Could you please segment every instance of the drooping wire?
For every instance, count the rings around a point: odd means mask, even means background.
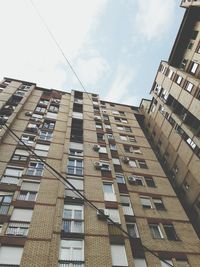
[[[74,191],[88,204],[98,212],[101,216],[105,218],[105,220],[110,222],[111,223],[121,231],[131,240],[133,239],[133,237],[117,223],[110,218],[105,215],[104,212],[95,205],[86,197],[72,184],[62,175],[54,168],[49,164],[41,157],[34,152],[29,146],[14,133],[14,131],[9,128],[6,124],[6,123],[2,126],[5,127],[12,135],[14,140],[16,141],[16,139],[22,144],[33,154],[36,159],[38,159],[47,167],[52,171],[53,171],[54,175],[60,182],[66,186],[66,184],[70,186],[73,190]],[[144,245],[142,243],[142,247],[147,251],[156,257],[161,261],[168,265],[168,266],[173,267],[170,263],[162,259],[153,251]],[[56,174],[58,177],[55,176]]]

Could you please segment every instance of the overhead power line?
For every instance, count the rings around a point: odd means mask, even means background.
[[[27,150],[31,152],[31,154],[33,154],[35,158],[40,160],[46,167],[55,173],[55,174],[54,177],[58,179],[60,182],[66,186],[66,184],[70,186],[83,200],[84,198],[84,201],[101,214],[101,216],[105,218],[105,220],[111,223],[127,236],[130,240],[134,240],[134,238],[125,230],[117,223],[110,218],[105,215],[104,212],[95,205],[86,197],[71,183],[61,174],[58,171],[45,161],[44,162],[43,158],[36,154],[30,147],[26,145],[26,143],[17,136],[14,132],[14,131],[9,128],[6,124],[6,123],[2,126],[5,127],[12,135],[14,140],[16,141],[16,139],[27,148]],[[161,261],[168,265],[168,266],[173,267],[170,263],[162,259],[153,251],[147,247],[142,244],[142,246],[146,251],[150,253],[156,257]],[[58,177],[55,176],[56,174]]]

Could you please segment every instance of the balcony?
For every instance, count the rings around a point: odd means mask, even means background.
[[[84,262],[82,261],[73,261],[63,260],[59,260],[59,267],[84,267]],[[4,267],[3,265],[2,267]],[[1,264],[0,266],[1,267]]]

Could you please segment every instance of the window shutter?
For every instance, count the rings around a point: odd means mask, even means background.
[[[127,258],[126,254],[125,247],[124,245],[111,245],[111,250],[112,262],[112,266],[128,266]]]
[[[17,149],[15,150],[15,154],[19,155],[28,156],[29,156],[29,152],[27,150]]]
[[[0,249],[0,264],[11,265],[19,265],[20,263],[23,251],[23,248],[21,247],[2,246],[1,246]]]
[[[16,209],[18,208],[14,209],[11,217],[11,221],[21,221],[30,222],[31,220],[32,215],[33,211],[34,210],[28,209]]]
[[[23,181],[21,186],[21,190],[28,191],[33,191],[37,192],[39,190],[39,186],[40,184],[39,183],[29,182]]]
[[[83,150],[83,144],[72,142],[70,142],[69,147],[71,149],[79,150]]]

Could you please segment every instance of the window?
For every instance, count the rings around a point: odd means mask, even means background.
[[[117,158],[112,158],[112,161],[114,165],[121,165],[119,159]]]
[[[140,168],[147,169],[148,167],[145,160],[137,160]]]
[[[13,195],[12,193],[4,192],[0,192],[0,214],[2,215],[6,215],[8,212],[10,204],[12,200]]]
[[[134,266],[137,267],[147,267],[147,265],[145,259],[138,259],[134,258]]]
[[[49,121],[45,121],[43,125],[43,128],[51,130],[53,130],[55,126],[55,122]]]
[[[24,191],[20,191],[20,193],[18,197],[17,198],[18,200],[31,201],[35,201],[36,199],[37,193],[35,192]]]
[[[157,210],[166,210],[164,205],[161,199],[155,198],[151,199],[153,200],[154,205]]]
[[[17,161],[26,162],[28,160],[29,154],[28,150],[22,149],[16,149],[11,159],[13,161]]]
[[[8,227],[6,231],[6,235],[22,236],[27,236],[28,234],[29,227],[29,223],[24,223],[10,222],[8,225]]]
[[[50,105],[49,108],[48,112],[49,111],[54,113],[58,113],[59,108],[57,107],[59,106]]]
[[[83,180],[79,179],[74,179],[68,178],[68,181],[78,190],[83,190]],[[70,189],[70,186],[69,187]]]
[[[112,125],[106,124],[105,125],[105,129],[110,129],[111,130],[112,129],[111,126]]]
[[[134,185],[143,186],[144,186],[144,184],[143,177],[134,175],[130,176],[128,178],[129,183]]]
[[[109,140],[114,140],[114,136],[111,134],[107,134],[108,141]]]
[[[0,265],[5,266],[19,266],[20,264],[21,259],[23,251],[23,249],[22,247],[4,246],[2,245],[0,248]]]
[[[46,112],[46,108],[38,106],[37,108],[36,106],[35,112],[38,112],[44,114]]]
[[[14,208],[13,212],[11,216],[11,219],[9,220],[13,221],[28,222],[30,222],[32,217],[33,210],[31,209],[26,209]]]
[[[130,167],[134,167],[137,168],[137,165],[136,160],[129,160],[129,165]]]
[[[106,147],[100,146],[99,153],[107,154],[107,151]]]
[[[185,89],[186,90],[189,92],[193,91],[192,90],[194,85],[192,83],[188,82],[187,83]]]
[[[104,161],[100,161],[101,165],[101,171],[110,171],[110,167],[109,163]]]
[[[114,111],[116,110],[112,111],[113,115],[119,115],[119,111]]]
[[[77,266],[78,267],[83,267],[84,265],[84,241],[82,240],[75,240],[69,239],[71,240],[61,240],[60,248],[59,265],[61,267],[66,266],[73,267]]]
[[[68,162],[67,171],[68,174],[79,175],[83,175],[83,160],[81,159],[77,159],[69,158]]]
[[[44,163],[35,161],[31,161],[29,164],[29,166],[27,170],[27,173],[25,174],[32,176],[42,176],[44,167]]]
[[[167,224],[163,225],[163,226],[168,240],[178,240],[178,238],[175,231],[173,224]]]
[[[133,214],[134,216],[132,207],[131,202],[129,196],[125,195],[120,195],[120,202],[122,206],[124,215],[128,215],[133,216]]]
[[[149,228],[151,233],[152,238],[157,239],[162,239],[163,237],[160,227],[158,224],[149,224]]]
[[[134,136],[128,136],[129,141],[132,142],[136,142],[136,140]]]
[[[126,253],[125,246],[123,245],[111,245],[111,250],[112,262],[112,266],[126,266],[128,267],[128,263]]]
[[[123,135],[120,135],[120,139],[124,141],[127,141],[128,140],[127,136]]]
[[[29,146],[33,146],[33,145],[35,142],[35,136],[31,135],[23,134],[21,137],[21,139],[25,144]]]
[[[33,123],[29,123],[27,126],[26,131],[32,132],[33,133],[37,133],[39,126],[39,125]]]
[[[83,155],[83,150],[73,149],[69,149],[69,154],[75,156],[80,157],[78,156],[82,157]]]
[[[23,171],[23,169],[12,167],[7,167],[5,170],[4,175],[1,180],[1,183],[16,184],[18,184],[19,180],[19,179],[22,175]]]
[[[198,31],[194,30],[191,32],[191,39],[194,40],[195,40],[198,34]]]
[[[97,140],[100,141],[104,141],[105,139],[105,138],[104,134],[97,133]]]
[[[45,117],[49,119],[57,119],[57,113],[50,112],[48,111]]]
[[[117,149],[117,148],[116,144],[110,144],[110,150],[112,150],[116,151]]]
[[[44,157],[46,157],[48,153],[49,148],[50,146],[49,145],[37,144],[36,144],[34,152],[39,156]]]
[[[181,76],[177,75],[175,82],[179,85],[180,85],[183,79]]]
[[[84,229],[83,228],[83,206],[81,205],[64,205],[63,219],[62,224],[62,230],[67,233],[83,233]]]
[[[199,64],[194,62],[193,61],[190,69],[190,73],[192,74],[195,74],[198,68]]]
[[[128,123],[127,119],[118,117],[114,117],[115,121],[117,122],[124,123]]]
[[[102,129],[103,128],[101,123],[97,123],[96,121],[96,128],[98,129]]]
[[[152,177],[147,177],[145,176],[144,178],[146,183],[148,187],[156,187],[155,184],[155,183]]]
[[[116,197],[113,184],[111,183],[105,183],[104,181],[103,185],[104,199],[106,201],[116,201]]]
[[[132,238],[139,238],[139,234],[138,229],[136,223],[130,223],[132,224],[127,224],[127,230],[129,234]]]
[[[149,197],[141,196],[140,195],[140,200],[143,208],[146,209],[152,209],[153,207],[152,206],[151,199]]]
[[[121,184],[125,184],[125,180],[123,174],[121,174],[117,173],[116,175],[116,179],[117,183]]]
[[[42,99],[39,101],[39,105],[42,105],[47,106],[49,103],[49,101],[44,99]]]
[[[168,77],[170,80],[173,74],[173,71],[170,69],[169,70]]]
[[[40,131],[39,138],[41,140],[47,141],[51,141],[52,137],[53,137],[53,133],[52,132],[44,131],[43,131],[44,130]]]
[[[117,125],[117,129],[121,131],[132,132],[131,127],[127,126],[125,126]]]
[[[120,224],[121,223],[120,219],[119,210],[117,209],[107,209],[110,219],[111,219],[115,222]],[[108,223],[110,223],[109,220]]]

